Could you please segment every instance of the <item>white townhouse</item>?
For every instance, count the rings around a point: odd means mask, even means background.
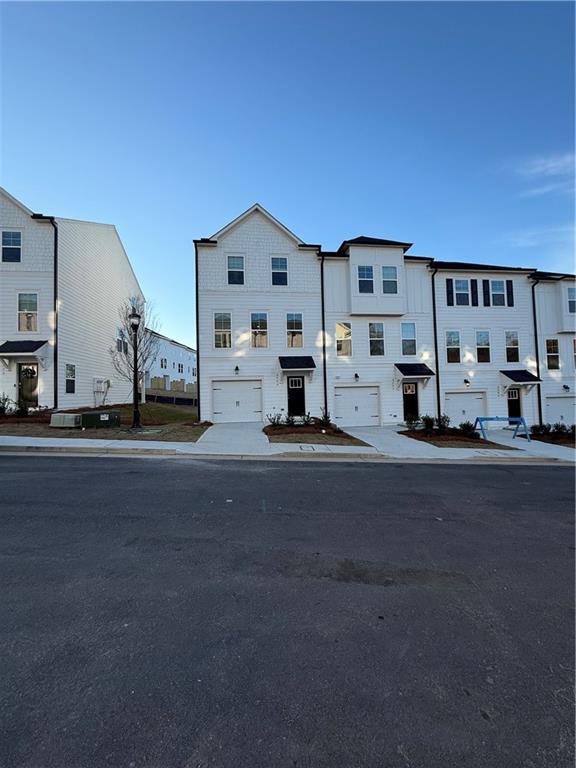
[[[155,358],[148,368],[145,375],[145,389],[190,392],[195,392],[196,380],[196,350],[150,329],[146,329],[148,334],[154,336],[157,341]]]
[[[530,269],[441,261],[409,254],[410,243],[363,236],[344,241],[337,251],[323,251],[320,245],[306,244],[257,204],[211,237],[195,240],[199,395],[200,418],[213,421],[264,421],[270,414],[317,415],[325,408],[340,426],[398,424],[423,415],[449,414],[453,426],[480,416],[524,416],[529,423],[544,421],[575,422],[574,378],[576,301],[574,275],[552,275]]]
[[[117,376],[108,353],[117,336],[119,308],[130,297],[144,298],[115,226],[36,214],[0,187],[0,225],[2,250],[0,261],[0,394],[26,406],[68,409],[131,401],[131,383]]]

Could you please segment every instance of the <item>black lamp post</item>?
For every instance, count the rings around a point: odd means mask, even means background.
[[[128,317],[132,331],[134,361],[133,362],[133,416],[132,429],[141,429],[140,413],[139,409],[138,382],[138,330],[140,325],[141,317],[133,307],[132,311]]]

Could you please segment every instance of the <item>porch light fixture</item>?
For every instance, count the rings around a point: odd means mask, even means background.
[[[236,375],[240,374],[239,373],[239,367],[237,364],[234,369],[235,376]]]
[[[470,387],[471,383],[469,379],[465,378],[463,384],[464,382],[465,387],[468,388]]]
[[[565,384],[563,386],[563,390],[568,392],[569,390],[570,392],[570,386]]]
[[[138,397],[138,331],[141,321],[141,317],[134,307],[128,317],[132,331],[133,351],[133,416],[132,429],[141,429],[141,424]]]
[[[354,376],[355,381],[358,381],[359,379],[359,374],[357,373],[355,373]]]

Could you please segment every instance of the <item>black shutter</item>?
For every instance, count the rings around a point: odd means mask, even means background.
[[[454,296],[453,279],[446,279],[446,284],[447,306],[454,306]]]
[[[484,306],[490,306],[491,302],[490,301],[490,280],[482,280],[483,290],[483,302]]]
[[[476,279],[471,279],[471,302],[472,306],[478,306],[478,284]]]
[[[511,280],[506,280],[507,305],[510,307],[514,307],[514,302],[513,281]]]

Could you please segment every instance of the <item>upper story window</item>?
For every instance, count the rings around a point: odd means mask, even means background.
[[[559,370],[560,366],[559,350],[559,346],[558,339],[546,339],[546,356],[547,366],[548,370]]]
[[[34,332],[38,330],[38,293],[20,293],[18,296],[18,330]]]
[[[481,330],[483,331],[476,331],[476,341],[477,363],[489,363],[491,358],[490,351],[490,335],[489,331]]]
[[[506,306],[506,298],[505,281],[501,280],[491,280],[491,300],[493,306]]]
[[[460,363],[460,335],[459,331],[446,331],[446,343],[447,363]]]
[[[216,312],[214,315],[214,347],[218,349],[223,348],[231,348],[231,313],[227,312]]]
[[[510,363],[513,362],[519,362],[519,340],[517,331],[505,331],[506,345],[506,361]]]
[[[576,287],[568,287],[568,309],[569,313],[576,313]]]
[[[65,390],[67,394],[71,394],[75,393],[75,385],[76,369],[75,365],[71,364],[66,364],[65,369]]]
[[[358,268],[358,287],[359,293],[366,294],[374,294],[373,266],[368,266],[360,265]]]
[[[288,283],[288,269],[287,258],[283,257],[271,257],[272,281],[272,285],[277,286],[286,286]]]
[[[227,259],[228,279],[228,285],[244,285],[244,256],[238,255],[228,255]]]
[[[287,346],[290,348],[301,348],[303,345],[303,322],[302,313],[288,313],[286,317],[287,319]]]
[[[369,325],[369,340],[370,356],[383,356],[385,352],[384,345],[384,326],[382,322],[371,322]]]
[[[268,324],[267,313],[261,312],[251,313],[251,346],[255,348],[266,348],[268,345]]]
[[[161,369],[167,369],[167,359],[165,358],[161,358],[160,361],[160,365]]]
[[[352,356],[352,338],[351,323],[339,322],[336,325],[336,348],[337,356],[348,357]]]
[[[456,304],[458,306],[469,306],[470,302],[469,283],[469,279],[457,279],[454,281]]]
[[[397,268],[394,266],[382,266],[382,290],[384,294],[398,294],[398,283]]]
[[[11,262],[13,263],[21,261],[21,232],[17,231],[2,231],[2,262]]]
[[[574,366],[576,370],[576,338],[574,339],[573,340],[573,352]]]
[[[125,333],[123,329],[118,327],[116,331],[116,349],[119,353],[128,354],[128,342],[125,337]]]
[[[178,372],[180,373],[184,373],[184,367],[182,363],[178,363]]]
[[[401,335],[402,355],[407,356],[411,356],[416,355],[416,327],[415,323],[401,323]]]

